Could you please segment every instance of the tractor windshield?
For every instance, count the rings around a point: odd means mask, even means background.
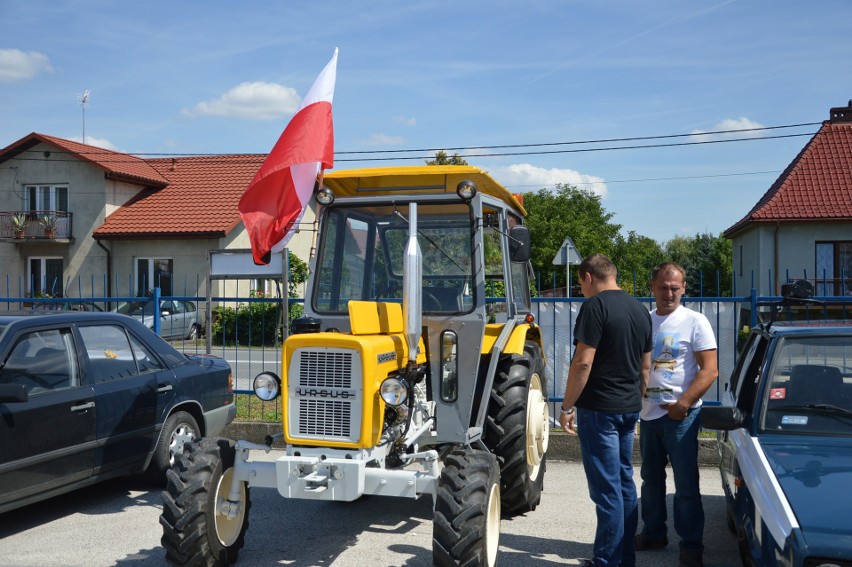
[[[352,207],[332,209],[324,216],[321,239],[319,244],[317,273],[312,305],[317,312],[336,313],[346,312],[349,300],[402,301],[403,254],[408,232],[408,206]],[[460,313],[472,311],[474,304],[472,278],[473,230],[469,205],[461,204],[420,204],[418,208],[418,238],[423,260],[423,309],[425,313]]]

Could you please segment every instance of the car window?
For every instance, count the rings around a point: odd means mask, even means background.
[[[4,363],[0,376],[0,383],[9,384],[22,384],[27,387],[30,395],[35,395],[79,385],[79,375],[77,361],[74,355],[73,341],[70,329],[50,329],[27,333],[19,337]]]
[[[153,302],[147,301],[134,301],[132,302],[125,302],[120,304],[115,310],[118,313],[128,315],[154,315],[154,307]]]
[[[79,326],[79,331],[92,368],[95,373],[95,382],[106,382],[136,375],[138,371],[131,346],[123,327],[110,325]]]
[[[753,415],[754,404],[759,381],[762,363],[766,349],[768,345],[768,340],[762,334],[754,333],[750,337],[735,371],[730,387],[737,401],[737,407],[748,414]]]
[[[133,352],[140,374],[161,370],[165,369],[163,365],[149,349],[140,341],[131,335],[129,338]]]
[[[769,431],[796,432],[812,434],[852,435],[852,357],[852,337],[833,336],[809,337],[786,337],[780,341],[775,353],[767,387],[764,393],[762,427]]]

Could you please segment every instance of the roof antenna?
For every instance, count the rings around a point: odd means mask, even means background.
[[[80,101],[82,112],[82,143],[85,144],[86,143],[85,120],[85,108],[88,103],[90,94],[90,90],[87,89],[78,97]]]

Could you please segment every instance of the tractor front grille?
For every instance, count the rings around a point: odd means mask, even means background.
[[[288,374],[289,416],[289,437],[307,440],[355,442],[359,441],[362,401],[362,366],[358,352],[350,349],[311,347],[296,350],[290,362]]]

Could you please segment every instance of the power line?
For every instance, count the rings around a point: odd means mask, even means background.
[[[353,151],[346,151],[334,152],[338,155],[357,154],[403,153],[433,151],[456,151],[513,148],[558,146],[563,145],[575,145],[632,141],[665,139],[712,135],[762,131],[820,125],[820,122],[805,123],[764,127],[737,129],[680,134],[630,137],[590,140],[544,143],[494,145],[468,146],[451,147],[387,150]]]
[[[822,124],[819,122],[742,129],[723,130],[686,134],[678,134],[557,142],[477,146],[459,146],[455,147],[383,150],[345,151],[334,152],[336,156],[357,154],[372,155],[394,154],[418,152],[484,150],[497,149],[546,147],[669,139],[795,128]],[[642,144],[572,149],[517,152],[468,153],[462,157],[496,157],[574,153],[687,146],[734,142],[770,140],[806,136],[814,136],[816,132],[771,136],[748,137],[655,144]],[[182,157],[212,158],[233,156],[258,157],[267,154],[235,153],[220,154],[131,152],[124,152],[129,155],[154,159],[164,159]],[[335,159],[340,162],[406,160],[427,160],[434,159],[434,155],[417,156],[395,156],[393,157],[368,157]],[[123,153],[107,150],[108,154],[97,152],[54,152],[58,154],[93,155],[115,157]],[[131,160],[110,159],[110,163],[129,163]],[[26,150],[22,153],[41,153],[34,150]],[[74,161],[55,158],[52,161]],[[26,161],[30,158],[18,158]]]
[[[707,140],[691,142],[683,142],[663,144],[649,144],[625,146],[616,146],[596,148],[587,148],[522,152],[483,153],[479,154],[473,153],[467,153],[460,157],[466,158],[473,157],[494,157],[540,155],[577,153],[603,151],[673,147],[734,142],[790,138],[816,135],[815,131],[810,133],[792,134],[754,138],[737,138],[721,140]],[[434,159],[434,156],[399,156],[391,158],[380,157],[368,158],[336,159],[337,162],[367,161],[386,161],[391,159],[402,160],[425,160]]]

